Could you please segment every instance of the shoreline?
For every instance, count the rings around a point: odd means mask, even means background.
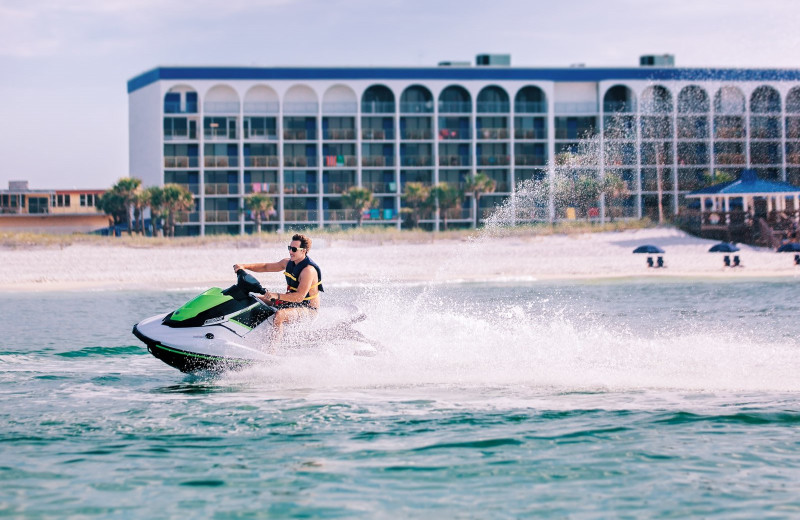
[[[328,287],[379,284],[504,283],[570,280],[581,281],[622,279],[705,279],[734,280],[762,278],[800,278],[800,267],[793,265],[793,255],[744,245],[738,253],[744,267],[723,268],[723,254],[707,252],[716,241],[697,238],[672,228],[646,228],[631,230],[567,234],[527,235],[523,233],[458,235],[451,237],[434,236],[422,241],[415,236],[408,241],[378,234],[353,236],[311,235],[314,240],[311,255],[322,267]],[[227,286],[233,281],[232,264],[240,262],[273,261],[285,256],[284,235],[271,235],[268,240],[230,243],[145,247],[124,244],[78,243],[60,247],[0,247],[0,292],[103,290],[178,290],[212,286]],[[666,268],[647,268],[645,255],[632,253],[634,247],[651,243],[666,250],[664,256]],[[281,286],[282,280],[277,272],[257,275],[265,286]]]

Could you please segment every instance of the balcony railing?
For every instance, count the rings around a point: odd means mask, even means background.
[[[194,168],[198,167],[199,162],[198,157],[194,156],[164,156],[164,164],[165,168]]]
[[[219,168],[238,167],[239,162],[238,160],[238,156],[204,156],[204,163],[205,167],[215,167]]]
[[[455,129],[443,128],[439,130],[439,140],[467,140],[471,139],[471,133],[469,129]]]
[[[372,221],[381,221],[396,220],[399,216],[397,212],[393,209],[389,208],[383,209],[378,208],[374,208],[363,212],[362,219],[367,222]]]
[[[547,133],[545,129],[515,129],[514,134],[515,139],[534,139],[543,140],[547,139]]]
[[[245,167],[279,167],[279,157],[270,155],[268,156],[245,156],[244,159]]]
[[[431,156],[423,155],[410,155],[401,157],[401,166],[407,166],[414,167],[431,166],[433,163]]]
[[[323,182],[323,193],[328,194],[341,194],[345,192],[356,185],[352,182]]]
[[[366,128],[362,130],[362,140],[394,140],[394,129],[372,129]]]
[[[316,156],[284,156],[284,167],[316,167],[317,163],[317,159]]]
[[[318,184],[314,183],[284,183],[284,194],[318,194]]]
[[[715,156],[715,163],[722,165],[745,165],[745,155],[737,153],[716,153]]]
[[[212,113],[239,114],[239,102],[212,102],[206,101],[204,104],[204,113]]]
[[[401,135],[402,139],[407,140],[430,140],[433,135],[432,129],[407,129],[402,131]]]
[[[502,166],[510,164],[510,159],[508,155],[479,155],[477,159],[478,164],[484,166]]]
[[[789,153],[791,154],[787,154],[786,159],[787,163],[794,165],[800,165],[800,153]]]
[[[192,223],[200,223],[200,213],[197,211],[193,211],[189,212],[185,211],[180,211],[175,213],[175,221],[177,224]]]
[[[284,218],[286,221],[299,222],[314,222],[318,220],[319,216],[319,210],[298,210],[288,209],[284,211]]]
[[[275,128],[265,129],[252,129],[244,128],[243,134],[245,139],[272,140],[278,140],[278,136]]]
[[[354,155],[327,155],[323,157],[323,164],[326,168],[335,167],[355,167],[357,164],[357,157]]]
[[[275,114],[279,113],[280,106],[279,102],[244,102],[243,107],[244,114]]]
[[[238,184],[224,183],[206,183],[204,186],[204,191],[206,195],[238,195]]]
[[[318,111],[318,102],[284,102],[284,106],[283,108],[285,114],[303,114],[316,115]]]
[[[355,221],[357,216],[357,212],[352,209],[337,209],[333,210],[323,210],[323,216],[326,221]]]
[[[635,112],[635,104],[632,102],[628,102],[618,101],[616,102],[604,102],[603,105],[604,112],[631,113]]]
[[[547,113],[547,102],[515,102],[514,107],[516,113]]]
[[[316,132],[313,130],[295,130],[285,129],[283,132],[284,140],[316,140]]]
[[[401,102],[400,107],[402,113],[432,113],[434,108],[433,101],[426,101],[424,102]]]
[[[184,131],[171,130],[170,132],[165,132],[164,137],[164,141],[179,140],[192,140],[196,139],[196,135],[190,136],[188,129]]]
[[[395,113],[395,103],[392,101],[388,102],[374,101],[369,102],[361,102],[361,109],[362,113]]]
[[[373,193],[396,193],[397,189],[397,184],[394,182],[362,182],[362,186],[367,189]]]
[[[743,139],[745,135],[745,131],[743,127],[720,127],[718,126],[715,131],[715,137],[719,139]]]
[[[328,140],[356,140],[356,132],[354,128],[338,128],[336,129],[328,129],[323,131],[323,139]]]
[[[278,194],[280,190],[279,189],[279,184],[276,182],[268,182],[264,183],[248,183],[244,185],[245,190],[245,194],[259,193],[272,194]]]
[[[470,113],[472,110],[472,106],[471,102],[446,102],[440,101],[438,105],[438,109],[439,113]]]
[[[322,106],[322,111],[326,114],[330,113],[347,114],[356,114],[358,107],[358,102],[324,102]]]
[[[509,102],[500,102],[496,101],[492,102],[483,102],[479,101],[477,104],[477,113],[508,113],[510,108]]]
[[[225,128],[205,128],[204,131],[204,138],[207,140],[231,140],[236,139],[236,133],[234,129],[230,131]]]
[[[520,166],[543,166],[546,164],[546,160],[545,156],[541,155],[527,155],[523,154],[521,155],[515,155],[514,160],[515,165]]]
[[[452,208],[446,211],[440,211],[440,217],[444,218],[445,217],[449,220],[459,220],[468,219],[472,218],[472,210],[469,208]]]
[[[210,223],[230,223],[239,221],[239,215],[241,214],[239,210],[205,210],[205,222]]]
[[[477,138],[487,140],[508,139],[509,135],[508,129],[504,128],[482,128],[477,131]]]
[[[471,159],[469,155],[439,155],[439,166],[471,166]]]
[[[582,113],[593,114],[598,112],[598,104],[595,102],[556,102],[555,107],[555,114],[578,114]]]
[[[197,102],[188,102],[182,107],[180,102],[165,102],[164,107],[164,112],[172,114],[177,113],[197,113],[197,109],[198,107]]]
[[[377,167],[394,166],[394,156],[362,156],[362,166],[367,167]]]

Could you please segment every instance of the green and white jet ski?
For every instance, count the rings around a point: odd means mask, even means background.
[[[185,373],[206,370],[217,371],[246,367],[255,363],[269,363],[277,361],[277,356],[266,352],[272,334],[274,314],[279,310],[254,296],[266,292],[257,279],[243,270],[238,270],[236,284],[224,290],[213,287],[189,301],[175,311],[150,317],[134,325],[132,333],[145,343],[150,353],[167,364]],[[353,328],[354,324],[366,318],[355,306],[327,308],[311,322],[303,325],[303,331],[291,335],[293,346],[311,347],[334,341],[352,341],[356,347],[353,354],[367,356],[376,354],[375,344]]]

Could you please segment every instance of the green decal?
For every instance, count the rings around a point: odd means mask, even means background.
[[[209,289],[185,304],[174,312],[171,319],[177,321],[182,321],[193,318],[202,312],[233,299],[231,296],[222,294],[222,289],[214,287]]]

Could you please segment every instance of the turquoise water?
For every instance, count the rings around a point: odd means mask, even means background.
[[[0,302],[3,323],[0,387],[0,514],[28,518],[251,518],[268,517],[343,518],[696,517],[787,518],[800,516],[800,398],[799,306],[796,280],[705,281],[631,280],[591,282],[330,288],[326,303],[357,302],[370,316],[360,329],[384,345],[374,358],[353,357],[341,346],[286,356],[282,364],[215,376],[182,374],[150,356],[129,332],[134,322],[176,307],[200,291],[5,294]]]

